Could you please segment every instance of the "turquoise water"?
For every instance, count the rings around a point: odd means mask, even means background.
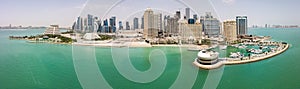
[[[49,44],[41,43],[37,44],[33,43],[28,43],[21,40],[9,40],[8,35],[33,35],[42,33],[45,29],[15,30],[4,30],[0,29],[0,89],[79,89],[83,88],[79,81],[75,71],[73,57],[73,49],[72,45]],[[297,77],[300,73],[299,69],[300,57],[299,53],[300,49],[299,45],[300,29],[251,29],[249,32],[256,35],[270,36],[277,41],[286,41],[293,45],[290,49],[282,54],[267,60],[257,62],[248,64],[225,66],[221,80],[217,88],[220,89],[254,89],[252,88],[283,89],[300,88],[300,77]],[[183,49],[172,47],[137,48],[128,49],[130,61],[137,70],[144,71],[148,70],[151,66],[149,55],[155,50],[159,50],[164,53],[167,60],[167,63],[164,72],[154,81],[147,83],[139,83],[128,80],[120,74],[114,65],[112,58],[112,48],[90,47],[77,47],[84,49],[95,49],[95,57],[97,60],[99,70],[105,79],[112,88],[121,89],[151,89],[155,88],[160,89],[165,89],[170,87],[174,82],[179,74],[180,71],[187,71],[187,76],[183,76],[183,78],[190,78],[189,73],[197,71],[196,82],[192,84],[194,89],[202,88],[209,71],[196,68],[192,64],[196,56],[197,52],[191,52]],[[191,80],[184,80],[181,86],[187,86],[194,82]],[[184,70],[180,70],[181,66],[185,68]],[[158,58],[154,63],[157,62]]]

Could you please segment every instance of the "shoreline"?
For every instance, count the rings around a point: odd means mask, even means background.
[[[221,67],[225,65],[232,65],[243,64],[255,62],[265,60],[278,55],[281,54],[287,50],[290,46],[289,44],[286,44],[284,48],[274,53],[269,54],[264,56],[250,59],[246,60],[236,61],[221,61],[215,64],[211,65],[203,65],[197,62],[197,57],[193,63],[194,65],[200,68],[208,70],[212,69],[216,69]]]

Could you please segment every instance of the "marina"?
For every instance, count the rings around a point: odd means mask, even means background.
[[[204,51],[200,51],[198,54],[198,56],[193,63],[196,66],[203,69],[209,69],[207,70],[214,69],[221,67],[225,65],[229,65],[242,64],[254,62],[264,60],[273,57],[282,53],[288,49],[290,45],[284,42],[274,42],[271,44],[261,44],[265,46],[271,46],[276,45],[279,47],[275,48],[274,48],[268,52],[264,52],[263,54],[262,50],[258,49],[251,49],[253,50],[249,52],[252,53],[247,55],[249,56],[245,56],[240,53],[241,52],[234,53],[230,53],[230,57],[228,58],[219,58],[211,53],[205,54],[207,55],[203,54],[203,52]],[[202,57],[210,57],[209,62],[202,61],[204,60],[202,59],[207,59]],[[203,55],[199,55],[200,54],[202,54]]]

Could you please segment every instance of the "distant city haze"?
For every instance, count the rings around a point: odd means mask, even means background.
[[[90,1],[82,0],[0,0],[0,9],[1,13],[0,18],[0,26],[9,26],[10,23],[13,26],[48,26],[52,24],[57,24],[61,27],[71,27],[75,21],[78,16],[84,15],[85,11],[96,6],[97,10],[93,11],[95,13],[90,13],[96,15],[100,17],[105,15],[106,11],[116,2],[119,0],[88,0]],[[210,4],[212,8],[210,12],[215,12],[212,14],[222,21],[228,19],[235,19],[235,16],[240,15],[247,15],[249,20],[249,27],[253,25],[264,26],[265,24],[278,25],[300,25],[300,14],[298,11],[300,0],[212,0],[206,1],[210,3],[204,3],[205,4]],[[154,0],[148,3],[148,1],[135,0],[131,0],[126,3],[127,0],[124,0],[124,4],[120,4],[124,8],[128,9],[137,10],[136,7],[142,7],[139,9],[144,9],[147,7],[153,7],[167,11],[174,14],[178,10],[183,10],[185,6],[178,6],[174,0]],[[116,14],[117,19],[125,21],[128,15],[125,11],[120,11]],[[197,3],[191,3],[186,0],[186,4],[193,6],[192,4],[196,5]],[[193,7],[192,6],[191,10],[196,10],[203,7]],[[160,2],[169,3],[169,5],[161,5]],[[209,12],[208,11],[199,12],[200,16],[205,14],[202,12]],[[195,2],[198,2],[202,0],[195,0]],[[199,6],[203,6],[203,4],[199,3]],[[110,18],[110,14],[106,17]],[[150,3],[152,2],[159,2],[157,3]],[[122,14],[124,15],[122,18]]]

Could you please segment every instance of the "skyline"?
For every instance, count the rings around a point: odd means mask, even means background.
[[[104,17],[104,15],[109,7],[118,0],[103,0],[99,1],[93,0],[85,1],[87,0],[65,0],[67,1],[51,0],[44,1],[36,0],[23,1],[9,0],[3,0],[0,6],[1,8],[2,15],[1,18],[0,26],[8,26],[10,23],[14,26],[22,25],[23,26],[47,26],[51,24],[58,24],[62,27],[70,27],[78,16],[82,15],[85,13],[89,13]],[[190,9],[198,12],[199,16],[203,16],[205,12],[212,10],[213,15],[217,17],[221,21],[228,19],[234,19],[238,15],[247,15],[249,19],[249,26],[255,25],[259,25],[263,26],[264,24],[283,25],[300,25],[299,18],[294,18],[300,15],[300,13],[295,13],[296,9],[300,7],[295,4],[300,2],[300,1],[294,0],[290,0],[289,2],[282,0],[278,1],[264,0],[266,1],[240,0],[204,0],[202,1],[197,1],[195,2],[204,3],[199,6],[190,2],[186,1],[184,2],[193,8]],[[146,7],[157,8],[160,10],[167,11],[172,14],[177,10],[183,11],[186,6],[172,0],[161,1],[157,0],[151,1],[145,1],[125,0],[112,9],[110,14],[106,15],[108,19],[111,15],[115,15],[121,20],[132,21],[128,17],[135,13],[126,11],[131,10],[134,12],[142,12],[139,10],[145,10]],[[121,10],[115,11],[116,8],[122,8]],[[152,2],[159,2],[163,4],[154,3]],[[166,3],[174,6],[166,5]],[[194,8],[195,6],[200,8]]]

